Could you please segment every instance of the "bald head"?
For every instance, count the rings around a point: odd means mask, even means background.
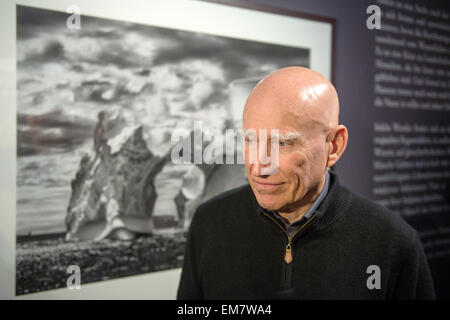
[[[258,83],[249,96],[246,103],[243,116],[244,122],[248,116],[255,113],[269,111],[261,109],[268,107],[272,109],[270,112],[283,114],[289,118],[300,120],[307,120],[312,125],[320,126],[323,130],[328,131],[338,124],[339,110],[339,103],[338,96],[334,87],[324,76],[310,69],[302,67],[288,67],[275,71]]]

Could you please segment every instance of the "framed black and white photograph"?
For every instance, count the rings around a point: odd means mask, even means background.
[[[0,171],[2,183],[2,214],[7,215],[2,252],[14,255],[15,265],[7,272],[16,295],[33,294],[49,298],[53,289],[60,289],[59,296],[73,297],[80,291],[70,289],[72,270],[76,270],[85,297],[117,297],[117,289],[123,294],[139,294],[126,285],[134,281],[149,298],[174,298],[179,276],[189,224],[198,205],[222,192],[247,183],[243,164],[175,163],[172,158],[174,130],[185,129],[189,140],[194,134],[194,122],[201,123],[223,133],[228,129],[239,129],[243,106],[250,91],[263,77],[280,68],[293,65],[310,67],[332,80],[334,23],[331,19],[236,2],[217,2],[188,0],[172,1],[83,1],[17,1],[0,14],[15,27],[1,31],[5,41],[0,67],[15,76],[1,82],[3,107],[0,125],[5,132],[0,138],[7,166]]]

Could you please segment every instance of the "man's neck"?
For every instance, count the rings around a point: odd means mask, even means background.
[[[295,206],[295,209],[291,210],[277,211],[278,214],[285,219],[291,224],[301,219],[305,214],[311,207],[322,191],[325,185],[326,179],[326,173],[322,178],[322,179],[319,185],[308,193],[302,200],[303,203],[300,203]]]

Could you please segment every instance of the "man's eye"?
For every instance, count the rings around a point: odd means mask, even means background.
[[[285,141],[281,141],[280,139],[279,144],[279,146],[286,146],[289,144]]]

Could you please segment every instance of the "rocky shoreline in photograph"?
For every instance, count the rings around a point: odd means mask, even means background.
[[[63,236],[34,237],[28,240],[24,237],[18,238],[16,252],[16,295],[20,295],[66,287],[68,278],[71,274],[67,273],[67,268],[71,265],[76,265],[80,267],[81,275],[81,285],[89,283],[157,271],[178,268],[182,265],[186,236],[185,232],[165,235],[141,235],[131,241],[106,239],[99,241],[86,240],[82,241],[65,241]]]

